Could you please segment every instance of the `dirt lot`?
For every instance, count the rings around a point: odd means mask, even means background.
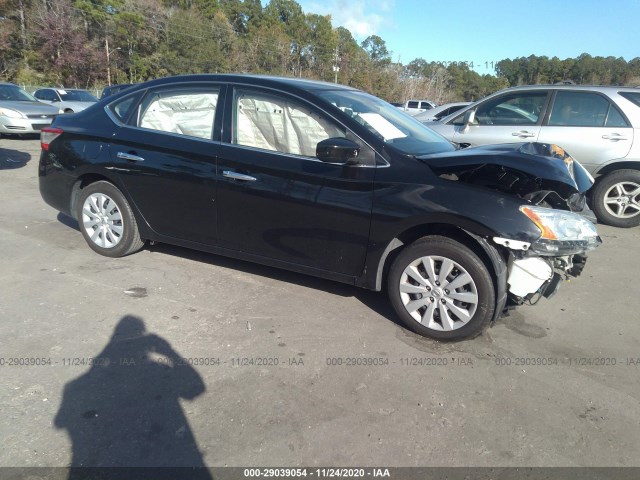
[[[283,271],[168,246],[153,246],[127,258],[107,259],[90,251],[73,223],[43,203],[37,188],[38,141],[5,139],[0,139],[0,352],[1,466],[63,466],[80,462],[111,461],[115,464],[165,463],[171,465],[249,466],[318,465],[361,466],[640,466],[640,291],[638,287],[640,228],[627,230],[599,227],[605,244],[592,254],[582,277],[564,285],[556,297],[519,310],[473,341],[444,345],[416,336],[397,325],[383,295]]]

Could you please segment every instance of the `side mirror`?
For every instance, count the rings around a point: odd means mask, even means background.
[[[348,165],[357,163],[357,158],[361,147],[356,143],[343,137],[332,138],[326,139],[318,143],[316,149],[316,157],[324,162]]]
[[[473,123],[474,124],[476,111],[473,109],[466,111],[463,118],[463,123],[465,127]]]
[[[465,133],[468,130],[469,126],[475,122],[475,117],[476,111],[473,109],[466,111],[463,117],[463,123],[461,133]]]

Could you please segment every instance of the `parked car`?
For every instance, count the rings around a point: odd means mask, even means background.
[[[133,86],[138,85],[136,84],[115,84],[117,85],[113,85],[105,87],[102,92],[100,98],[103,99],[109,96],[114,95],[121,92],[122,91]]]
[[[47,88],[37,90],[33,95],[42,102],[53,104],[65,113],[72,113],[81,111],[90,106],[99,100],[87,91],[80,89],[69,89]]]
[[[16,85],[9,83],[0,83],[0,134],[20,134],[39,133],[42,128],[50,125],[55,117],[55,116],[62,112],[57,108],[40,102],[31,95]]]
[[[426,100],[409,100],[404,103],[397,107],[413,116],[421,113],[436,107],[438,105],[432,101]]]
[[[581,165],[556,146],[528,143],[456,150],[450,142],[386,102],[353,88],[306,80],[244,75],[195,75],[156,80],[135,87],[72,116],[59,116],[51,127],[42,131],[39,182],[41,195],[48,204],[77,220],[83,236],[95,253],[118,258],[142,249],[146,241],[164,242],[279,267],[379,291],[385,287],[396,312],[407,327],[423,335],[448,340],[474,336],[509,307],[554,294],[562,278],[580,275],[586,260],[585,253],[601,243],[593,224],[578,213],[584,209],[584,194],[593,181]]]
[[[461,109],[462,108],[471,104],[471,102],[455,102],[441,105],[425,111],[414,116],[418,120],[423,123],[438,121],[443,118]]]
[[[619,227],[632,227],[640,224],[640,89],[606,86],[581,86],[561,84],[557,85],[514,87],[498,92],[463,109],[429,126],[453,142],[466,146],[529,141],[561,145],[571,156],[582,163],[597,180],[589,198],[599,222]]]

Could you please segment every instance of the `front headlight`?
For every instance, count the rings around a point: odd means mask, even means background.
[[[590,250],[598,246],[601,242],[594,224],[578,214],[566,211],[528,205],[520,207],[520,211],[530,219],[541,231],[541,238],[532,244],[531,248],[539,254],[551,256],[575,254]]]
[[[26,119],[27,117],[26,115],[19,111],[7,108],[0,108],[0,116],[4,116],[10,118],[17,118]]]

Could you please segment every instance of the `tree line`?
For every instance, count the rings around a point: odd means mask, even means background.
[[[263,7],[260,0],[0,0],[0,79],[21,84],[92,88],[114,83],[134,83],[174,74],[243,72],[301,77],[341,83],[368,91],[389,101],[404,101],[411,98],[426,98],[442,103],[450,101],[477,100],[499,89],[518,84],[552,83],[569,80],[576,83],[640,85],[640,57],[628,62],[621,58],[581,55],[577,58],[561,60],[556,57],[533,56],[501,60],[495,64],[495,75],[481,75],[462,62],[444,64],[419,58],[405,64],[394,61],[383,38],[375,34],[358,43],[347,28],[331,26],[331,17],[305,12],[295,0],[271,0]]]

